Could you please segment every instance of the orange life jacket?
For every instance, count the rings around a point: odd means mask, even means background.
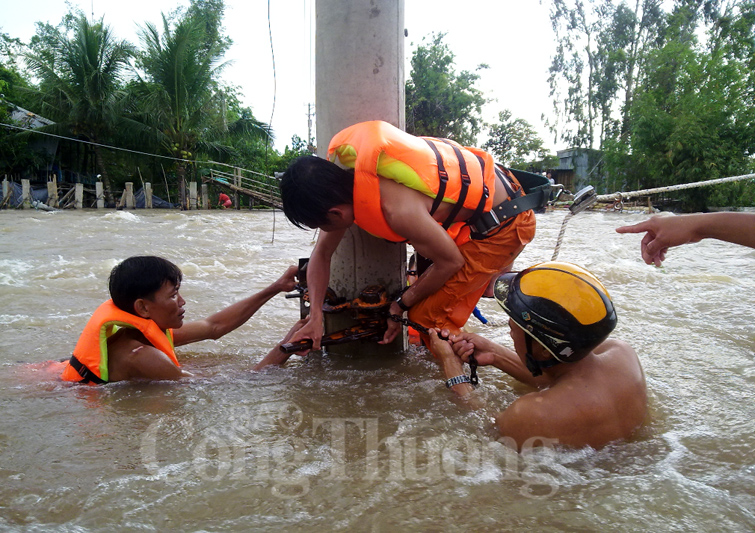
[[[180,366],[175,355],[173,341],[172,330],[162,331],[153,320],[142,318],[119,309],[112,300],[108,300],[97,308],[84,329],[77,343],[72,356],[64,368],[61,378],[66,381],[101,383],[109,382],[107,341],[119,328],[128,327],[138,329],[154,347],[166,354],[176,366]]]
[[[334,136],[328,148],[328,158],[354,170],[354,214],[357,225],[373,235],[395,242],[407,240],[390,228],[382,211],[378,176],[391,179],[435,199],[431,215],[443,201],[456,205],[443,226],[458,245],[469,240],[470,228],[462,221],[453,223],[453,219],[462,207],[474,210],[476,215],[492,209],[495,174],[494,160],[490,154],[476,148],[464,147],[450,140],[413,136],[383,121],[370,121],[356,124],[343,130]]]

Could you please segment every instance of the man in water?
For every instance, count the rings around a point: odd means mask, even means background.
[[[608,293],[600,281],[584,269],[567,263],[547,262],[529,268],[519,273],[508,273],[496,281],[495,297],[509,316],[514,351],[471,333],[452,335],[449,341],[440,340],[435,330],[431,334],[431,346],[440,358],[447,378],[447,386],[460,396],[467,398],[474,407],[481,407],[476,398],[470,395],[474,390],[461,367],[473,355],[479,365],[492,365],[522,382],[538,389],[520,397],[494,417],[500,434],[519,449],[533,445],[558,444],[570,447],[590,446],[597,449],[613,441],[628,438],[644,421],[647,409],[647,396],[644,374],[635,351],[625,342],[607,338],[616,325],[616,314]]]
[[[445,328],[455,333],[464,325],[487,286],[502,272],[507,270],[535,233],[535,216],[522,195],[521,187],[511,173],[496,167],[491,156],[481,150],[463,147],[451,141],[414,137],[380,120],[353,125],[338,133],[330,143],[329,156],[351,171],[325,159],[309,156],[296,160],[282,176],[281,189],[284,212],[289,220],[298,227],[320,228],[321,232],[308,264],[308,286],[311,305],[309,321],[293,338],[312,338],[314,349],[319,349],[322,335],[322,305],[329,281],[331,257],[348,229],[355,223],[365,231],[393,242],[409,241],[417,252],[432,261],[432,265],[399,297],[390,305],[389,314],[401,316],[407,311],[410,320],[423,326]],[[400,331],[400,324],[391,320],[381,343],[391,343]]]
[[[634,225],[620,227],[615,230],[619,233],[638,233],[647,232],[641,243],[641,254],[645,262],[660,267],[669,248],[689,243],[694,243],[706,238],[711,238],[755,248],[755,213],[720,212],[718,213],[699,213],[676,216],[663,215],[655,216],[643,222]]]
[[[249,320],[260,307],[278,293],[294,290],[297,267],[292,266],[277,280],[265,289],[202,320],[184,323],[184,301],[179,292],[182,276],[180,269],[170,261],[154,256],[136,256],[127,259],[112,269],[109,279],[109,291],[112,299],[99,306],[87,324],[62,375],[62,380],[97,384],[136,379],[163,380],[176,380],[191,374],[181,369],[175,355],[174,347],[209,339],[217,339],[234,330]],[[281,364],[289,357],[276,346],[254,370],[270,364]],[[297,324],[282,342],[286,341],[301,324]]]

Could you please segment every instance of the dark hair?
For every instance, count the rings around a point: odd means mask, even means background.
[[[282,176],[280,185],[284,214],[295,225],[300,228],[317,228],[327,223],[327,214],[330,209],[341,204],[353,204],[353,172],[341,168],[335,164],[321,158],[309,155],[300,157],[293,161]]]
[[[176,265],[165,259],[154,256],[134,256],[125,260],[113,268],[109,277],[109,291],[114,304],[123,311],[134,314],[134,302],[141,298],[151,298],[163,285],[167,281],[177,286],[182,281],[182,272]]]

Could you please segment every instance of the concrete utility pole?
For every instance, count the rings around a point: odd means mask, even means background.
[[[370,120],[384,120],[404,130],[405,125],[404,68],[404,0],[316,0],[316,78],[317,148],[319,156],[326,157],[329,141],[338,131],[355,123]],[[405,285],[406,245],[389,243],[370,235],[354,225],[346,234],[332,260],[331,286],[339,296],[354,298],[368,285],[383,285],[391,295]],[[406,339],[401,335],[391,346],[369,345],[360,346],[360,353],[372,348],[376,354],[395,353],[406,349]],[[342,315],[326,315],[326,332],[336,331],[348,324]],[[347,353],[354,350],[346,345],[339,350]]]

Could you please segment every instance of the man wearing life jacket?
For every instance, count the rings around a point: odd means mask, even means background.
[[[181,369],[173,347],[208,339],[217,339],[244,324],[265,303],[278,293],[293,290],[298,269],[294,266],[289,267],[282,277],[265,289],[202,320],[184,323],[184,301],[179,292],[183,274],[177,266],[163,258],[152,256],[135,256],[125,260],[112,270],[109,279],[110,299],[97,309],[87,324],[62,375],[62,380],[95,384],[134,379],[176,380],[191,374]],[[276,347],[254,370],[269,364],[281,364],[287,356]]]
[[[414,137],[383,121],[371,121],[354,125],[340,132],[331,140],[328,152],[329,161],[310,155],[294,161],[280,180],[283,208],[288,219],[299,227],[319,228],[321,232],[309,261],[307,280],[311,305],[309,321],[293,338],[312,338],[314,349],[319,349],[322,335],[322,305],[329,280],[331,257],[348,228],[354,223],[373,235],[395,242],[409,241],[418,253],[432,261],[432,265],[390,307],[390,314],[402,315],[408,311],[408,319],[425,327],[445,328],[455,333],[464,325],[489,284],[501,272],[507,270],[535,233],[535,218],[531,209],[518,209],[515,199],[522,198],[521,187],[511,173],[496,166],[490,154],[474,148],[463,147],[450,140]],[[389,320],[389,327],[381,343],[389,343],[398,335],[401,325]]]
[[[431,346],[440,359],[447,379],[446,385],[475,408],[483,408],[483,399],[472,394],[471,378],[463,373],[463,365],[473,354],[478,365],[490,365],[537,389],[521,396],[508,407],[495,415],[496,425],[505,442],[518,449],[547,445],[600,448],[613,441],[629,438],[644,422],[647,412],[647,393],[644,375],[637,353],[625,342],[608,338],[617,323],[616,312],[607,290],[595,276],[578,266],[561,262],[545,262],[519,272],[503,274],[495,283],[495,298],[508,315],[514,351],[473,333],[463,333],[450,337],[450,341],[441,340],[434,329],[431,333]]]

